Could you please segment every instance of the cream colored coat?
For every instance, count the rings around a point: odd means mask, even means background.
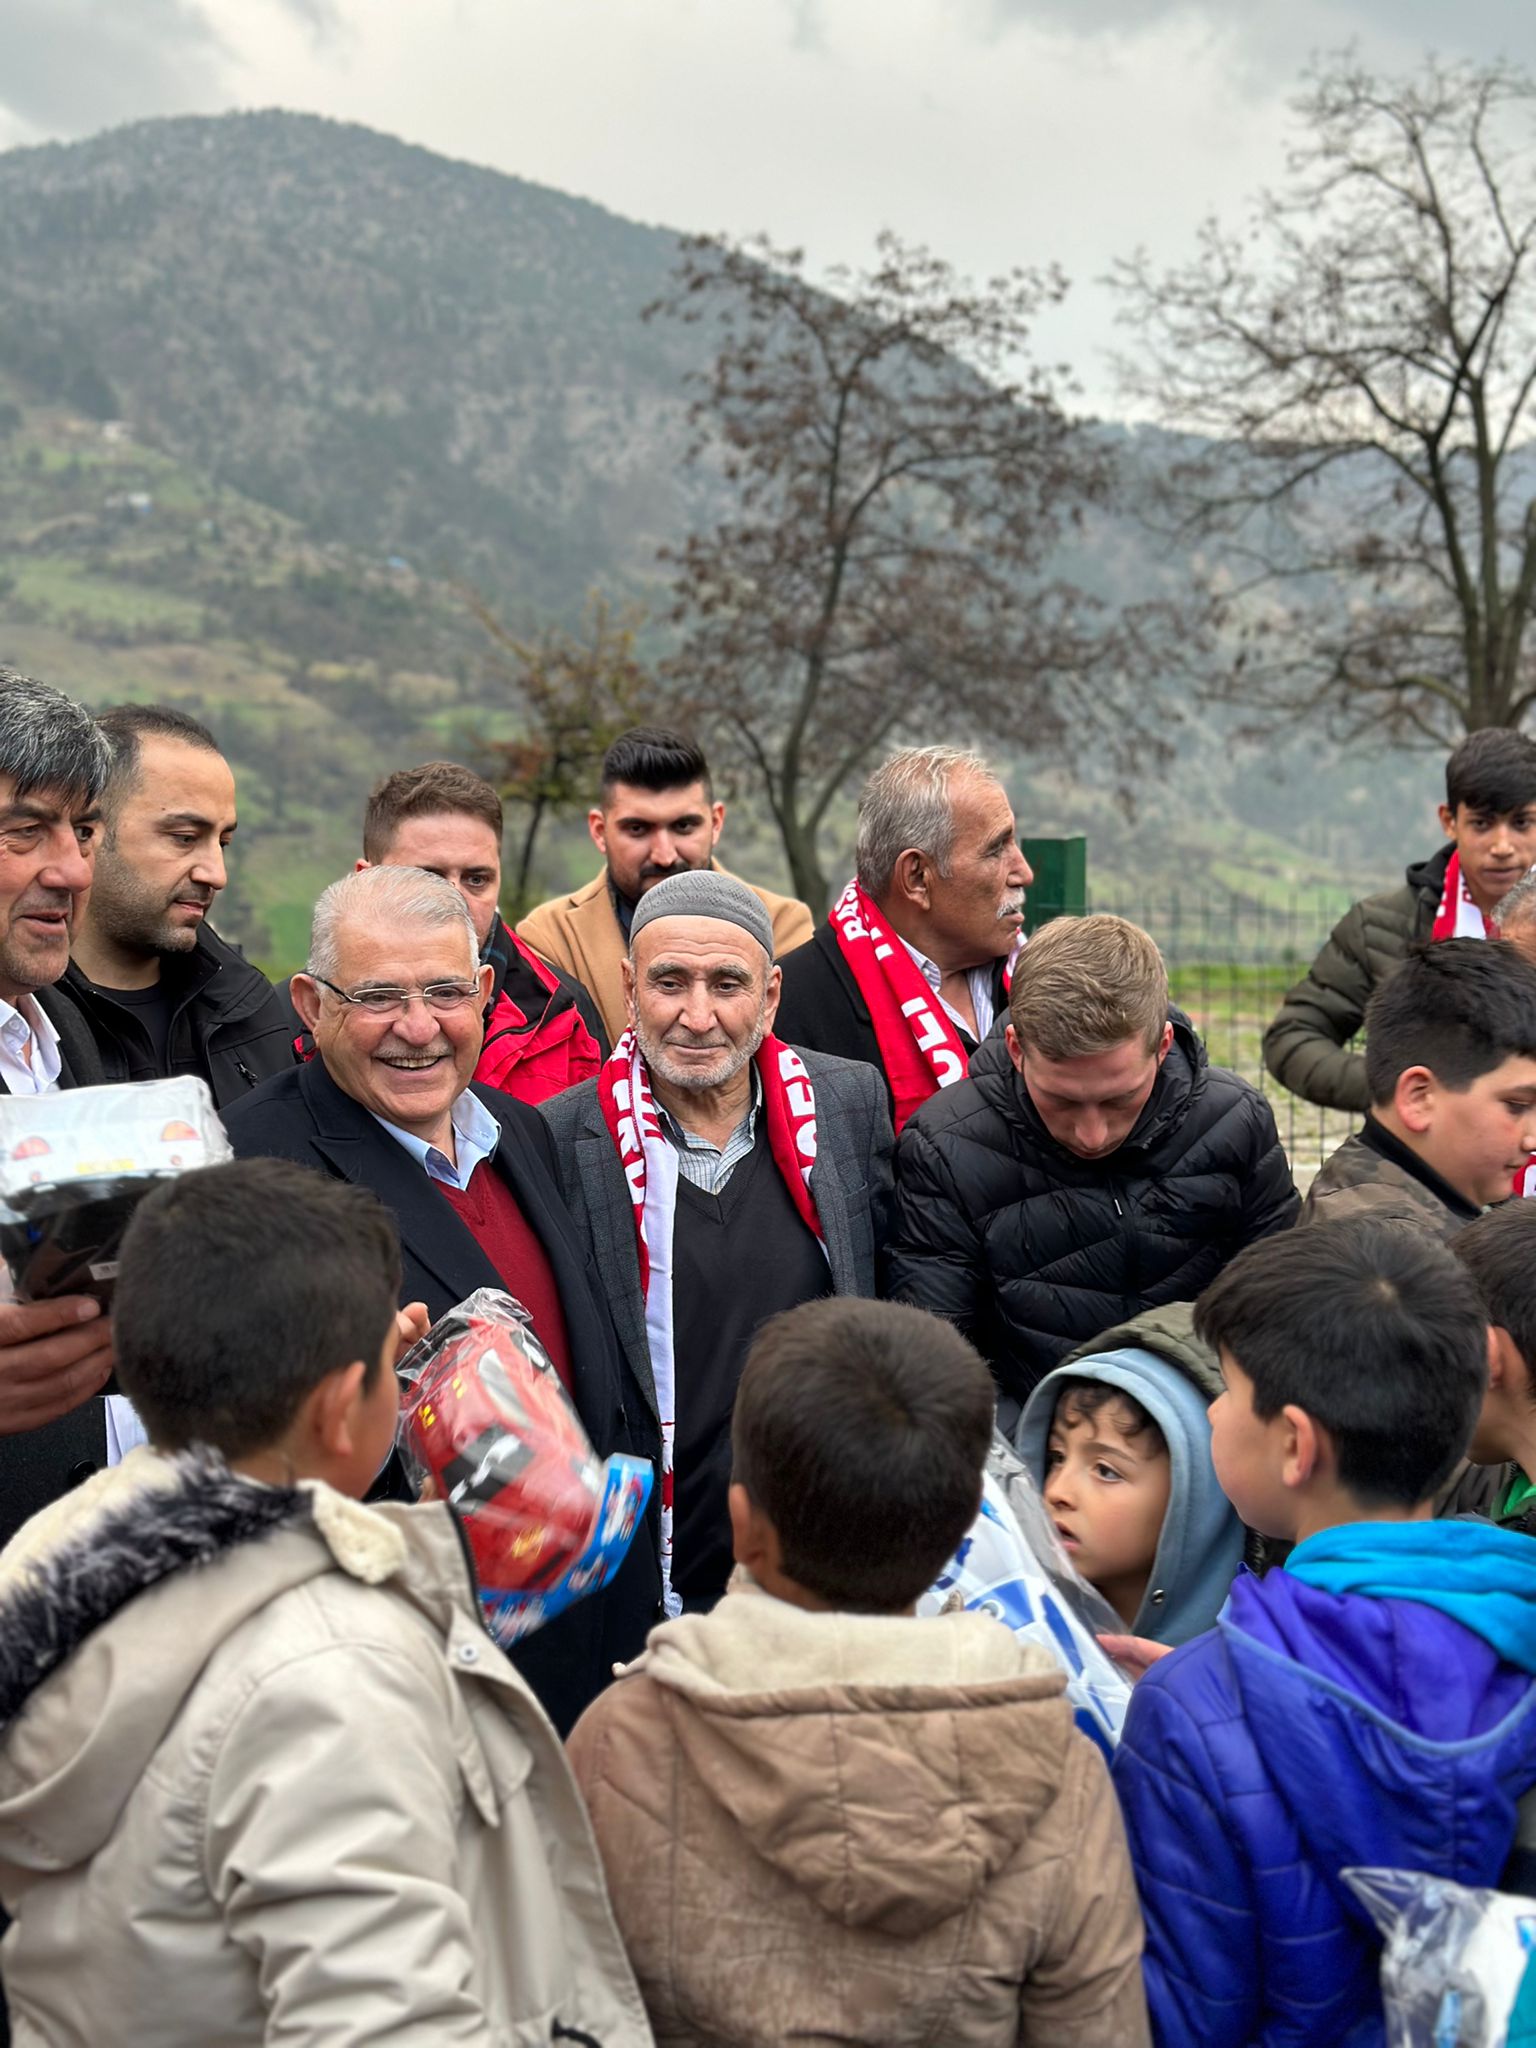
[[[585,1713],[568,1746],[589,1805],[618,1917],[662,2048],[762,2048],[855,2043],[936,2048],[1140,2048],[1150,2039],[1140,1971],[1142,1929],[1120,1815],[1101,1756],[1075,1726],[1055,1665],[987,1616],[962,1613],[924,1620],[807,1613],[750,1588],[732,1591],[713,1613],[661,1625],[641,1659]]]
[[[292,1522],[135,1594],[36,1689],[0,1741],[0,1897],[16,1920],[0,1950],[17,2048],[98,2048],[131,2041],[149,2048],[229,2048],[283,2042],[310,2048],[527,2048],[551,2042],[555,2022],[609,2048],[641,2048],[652,2040],[609,1910],[592,1838],[557,1739],[530,1692],[480,1629],[456,1532],[443,1508],[366,1508],[316,1486],[313,1521]],[[153,1542],[155,1490],[171,1498],[171,1462],[141,1450],[29,1523],[0,1559],[0,1612],[9,1612],[26,1576],[117,1508]]]
[[[610,1041],[616,1042],[628,1025],[620,966],[626,952],[624,936],[613,908],[605,867],[593,880],[576,891],[549,900],[531,910],[517,926],[517,935],[532,949],[582,982],[597,1005]],[[812,914],[804,903],[747,883],[767,908],[773,927],[775,958],[782,956],[813,937]]]

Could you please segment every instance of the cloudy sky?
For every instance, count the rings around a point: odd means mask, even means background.
[[[0,147],[74,137],[150,115],[281,105],[361,122],[444,152],[589,197],[631,217],[686,229],[767,230],[780,244],[805,246],[816,266],[862,260],[882,225],[924,242],[973,273],[1059,260],[1075,283],[1070,299],[1039,336],[1044,353],[1072,362],[1091,403],[1116,409],[1105,353],[1114,343],[1111,302],[1096,281],[1115,256],[1141,245],[1176,259],[1205,212],[1229,215],[1281,166],[1289,96],[1308,54],[1352,42],[1379,66],[1409,69],[1430,46],[1446,57],[1507,55],[1536,67],[1536,6],[1515,0],[1287,0],[1282,7],[1249,0],[4,0],[0,7]]]

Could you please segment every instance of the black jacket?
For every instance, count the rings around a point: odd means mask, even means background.
[[[168,1059],[162,1072],[146,1032],[131,1010],[91,983],[72,961],[61,981],[39,997],[62,1036],[67,1024],[85,1026],[101,1064],[95,1080],[116,1083],[191,1075],[207,1080],[219,1110],[244,1098],[263,1081],[294,1066],[295,1058],[286,1005],[271,983],[237,951],[204,924],[190,953],[163,956],[161,974],[176,1003],[170,1027]]]
[[[1105,1160],[1080,1160],[1050,1138],[997,1033],[978,1051],[969,1075],[925,1103],[908,1122],[897,1147],[897,1213],[890,1273],[891,1293],[951,1319],[987,1358],[1002,1393],[1017,1402],[1074,1346],[1146,1308],[1193,1298],[1243,1245],[1295,1222],[1299,1202],[1270,1108],[1256,1089],[1233,1073],[1210,1065],[1189,1021],[1174,1011],[1175,1039],[1141,1116],[1126,1142]]]
[[[226,1124],[237,1157],[283,1157],[370,1189],[395,1215],[403,1253],[402,1304],[422,1299],[434,1320],[478,1288],[506,1285],[463,1221],[411,1157],[363,1107],[339,1089],[319,1058],[270,1080],[228,1113]],[[496,1118],[503,1134],[493,1160],[546,1253],[565,1316],[576,1408],[597,1454],[645,1449],[637,1428],[645,1399],[623,1363],[601,1284],[563,1198],[552,1139],[535,1109],[474,1083],[474,1093]],[[613,1586],[573,1607],[517,1649],[514,1659],[563,1733],[607,1681],[613,1663],[638,1655],[650,1625],[660,1617],[659,1543],[653,1530],[640,1532]]]
[[[884,1072],[878,1042],[866,1004],[829,920],[819,925],[810,943],[796,948],[781,961],[781,997],[773,1030],[787,1044],[873,1065]],[[993,989],[996,1014],[1002,1016],[1007,999],[1003,981],[1006,962],[1001,958],[994,964]]]

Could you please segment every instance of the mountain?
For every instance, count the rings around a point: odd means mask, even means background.
[[[655,551],[707,514],[715,487],[684,469],[686,373],[703,362],[704,330],[639,317],[666,286],[677,238],[557,192],[309,115],[264,113],[146,122],[85,141],[0,154],[0,657],[93,701],[166,696],[209,718],[237,766],[243,809],[236,872],[220,921],[267,963],[294,964],[315,890],[355,853],[363,792],[388,767],[448,750],[471,760],[485,738],[515,731],[518,715],[459,588],[473,583],[517,629],[574,618],[589,587],[662,601]],[[1091,758],[1051,764],[1015,748],[1019,809],[1035,830],[1089,829],[1101,897],[1204,886],[1260,905],[1328,884],[1332,896],[1386,878],[1429,839],[1434,766],[1419,760],[1334,761],[1306,735],[1262,751],[1237,748],[1209,713],[1168,703],[1180,752],[1171,771],[1148,776],[1130,823]],[[1086,580],[1107,598],[1139,594],[1172,574],[1129,521],[1103,521],[1077,546]],[[732,858],[782,883],[777,844],[745,790],[729,825]],[[553,888],[583,873],[592,858],[579,820],[550,837],[544,878]],[[853,820],[846,806],[834,828],[844,858]],[[1156,461],[1156,438],[1122,436]]]

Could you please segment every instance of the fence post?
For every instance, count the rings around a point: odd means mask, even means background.
[[[1085,835],[1047,838],[1022,838],[1020,844],[1035,877],[1028,891],[1024,926],[1029,934],[1058,915],[1084,915],[1087,908],[1086,851]]]

